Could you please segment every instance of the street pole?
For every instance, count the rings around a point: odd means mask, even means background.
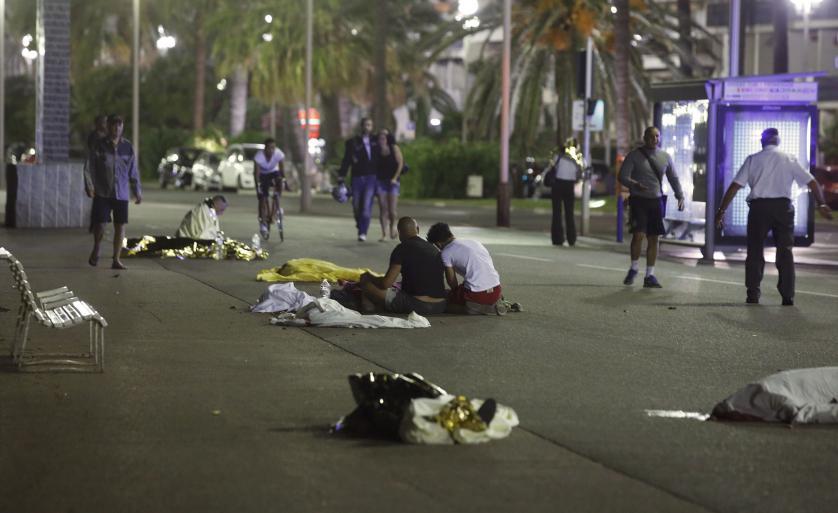
[[[0,0],[0,149],[5,155],[5,0]],[[6,189],[5,176],[5,165],[0,173],[0,189]]]
[[[585,91],[583,126],[583,166],[584,164],[581,204],[582,210],[581,235],[585,236],[589,234],[590,226],[590,204],[591,182],[590,172],[591,168],[590,163],[590,125],[591,117],[588,111],[588,104],[592,95],[593,39],[589,36],[586,43]]]
[[[508,186],[509,174],[510,98],[510,72],[511,50],[511,0],[504,0],[503,9],[503,42],[502,67],[501,129],[500,154],[501,158],[497,205],[497,226],[504,227],[510,227],[510,191]]]
[[[730,0],[729,31],[729,64],[728,77],[737,77],[740,73],[740,49],[741,27],[741,0]]]
[[[305,80],[305,118],[304,154],[303,156],[304,160],[303,173],[300,181],[301,193],[301,197],[300,212],[309,212],[311,203],[311,190],[309,184],[309,177],[310,155],[309,151],[310,123],[310,115],[309,111],[312,103],[312,57],[313,35],[313,0],[307,0],[306,5],[306,57]]]
[[[132,91],[132,137],[135,154],[135,161],[139,164],[140,143],[139,124],[139,89],[140,85],[139,80],[139,63],[140,41],[140,0],[133,0],[133,56],[132,63],[133,69],[132,80],[133,84]]]

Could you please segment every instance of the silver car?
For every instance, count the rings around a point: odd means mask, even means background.
[[[265,144],[247,143],[229,145],[224,158],[219,164],[218,169],[221,176],[221,184],[224,189],[255,189],[255,184],[253,174],[255,165],[253,160],[257,152],[263,149]]]
[[[192,183],[194,190],[218,190],[222,189],[222,183],[219,165],[224,157],[224,153],[218,152],[202,151],[194,162],[192,168],[193,179]]]

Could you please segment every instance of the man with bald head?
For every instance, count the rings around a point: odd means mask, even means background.
[[[415,312],[420,315],[439,314],[445,311],[447,304],[444,283],[444,270],[438,248],[420,237],[418,223],[412,217],[402,217],[397,224],[400,243],[391,254],[388,270],[383,277],[376,277],[368,273],[362,274],[360,284],[364,297],[378,307],[392,313],[406,313]],[[392,287],[400,273],[402,278],[400,290]]]

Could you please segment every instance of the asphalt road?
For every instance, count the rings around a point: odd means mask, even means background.
[[[301,215],[289,204],[285,243],[269,240],[270,260],[262,263],[128,259],[129,270],[120,272],[86,266],[90,237],[84,230],[0,230],[0,243],[22,259],[37,290],[67,285],[99,308],[108,320],[106,373],[98,375],[0,373],[0,512],[131,512],[398,511],[741,512],[834,511],[838,501],[837,428],[730,424],[652,417],[645,410],[704,412],[745,383],[781,369],[838,364],[838,272],[828,267],[798,268],[796,307],[780,307],[774,269],[767,269],[762,306],[744,305],[743,268],[735,262],[705,268],[688,259],[668,259],[657,264],[662,291],[621,285],[627,262],[625,247],[585,237],[573,248],[553,248],[543,232],[479,227],[485,211],[403,204],[402,214],[416,216],[425,228],[437,220],[449,221],[457,237],[481,239],[492,253],[508,299],[522,303],[526,311],[501,317],[438,316],[427,330],[284,329],[268,325],[268,317],[246,312],[266,286],[254,280],[256,271],[298,257],[317,257],[345,265],[383,269],[394,243],[356,242],[349,209],[318,198],[312,215]],[[330,437],[327,426],[354,407],[345,376],[352,372],[416,371],[449,391],[477,397],[492,397],[516,410],[522,422],[509,439],[480,446],[427,447]],[[147,191],[145,204],[132,207],[128,236],[173,232],[182,214],[201,198],[195,193]],[[221,223],[229,236],[248,241],[255,230],[255,197],[235,194]],[[42,328],[32,333],[35,348],[82,344],[87,331],[81,328],[55,333]],[[6,287],[0,289],[0,345],[10,342],[18,298]],[[300,285],[313,293],[317,284]]]

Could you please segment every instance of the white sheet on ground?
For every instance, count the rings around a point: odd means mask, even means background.
[[[424,317],[413,312],[406,319],[377,315],[363,315],[356,311],[344,307],[336,301],[326,298],[317,298],[293,314],[285,314],[272,318],[270,322],[276,325],[332,327],[367,328],[427,328],[431,326],[429,321]]]
[[[296,288],[293,282],[276,284],[268,286],[267,291],[259,298],[259,302],[251,307],[251,312],[264,313],[271,313],[291,311],[297,311],[313,301],[314,297]]]
[[[413,399],[404,416],[399,431],[400,437],[406,442],[416,444],[472,444],[483,443],[509,436],[513,427],[519,424],[518,416],[512,408],[499,404],[493,418],[485,431],[473,431],[459,427],[450,433],[433,418],[456,396],[446,394],[435,398],[425,398]],[[484,401],[480,399],[470,399],[470,404],[475,411],[479,410]]]
[[[768,376],[756,382],[747,385],[714,407],[714,412],[735,412],[770,422],[805,423],[838,423],[838,366],[789,370]]]

